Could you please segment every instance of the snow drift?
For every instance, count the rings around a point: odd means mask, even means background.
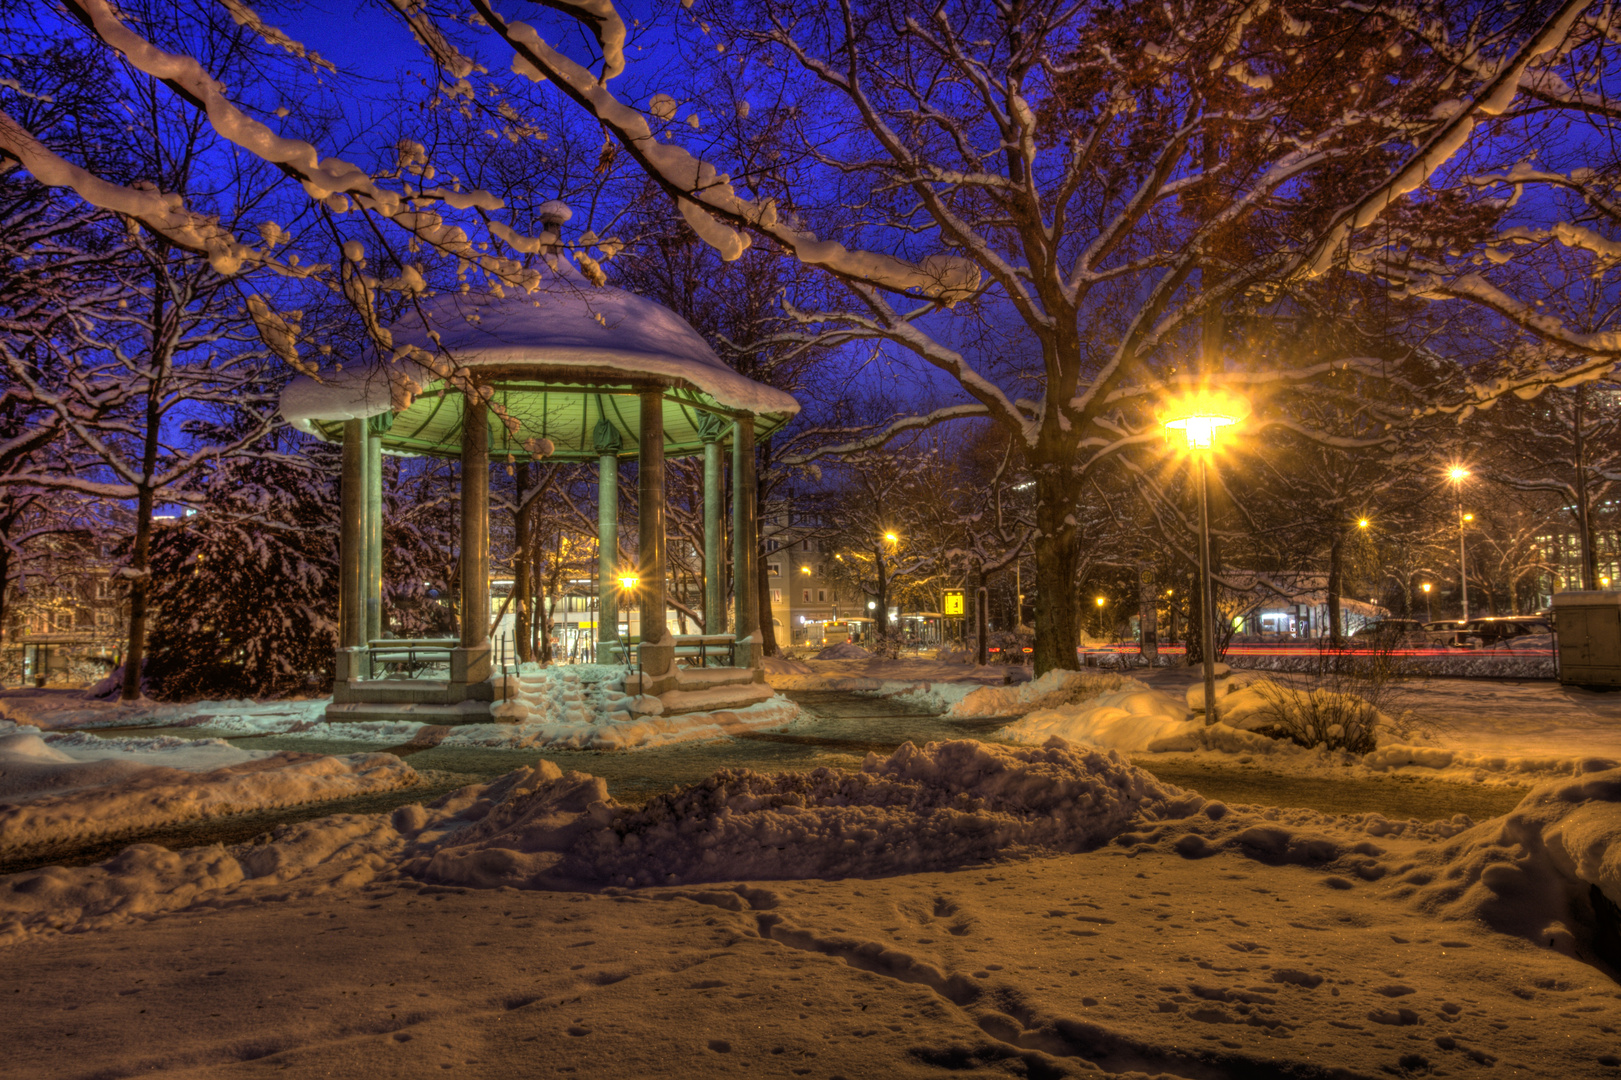
[[[131,833],[177,822],[334,799],[410,786],[418,782],[417,773],[397,757],[386,754],[361,754],[333,757],[311,753],[244,751],[220,740],[189,741],[172,738],[104,740],[84,735],[44,738],[34,732],[0,733],[0,849],[12,852],[67,841]]]
[[[543,763],[488,810],[461,836],[430,839],[436,848],[407,862],[407,871],[433,881],[483,885],[542,886],[569,882],[645,885],[727,880],[888,875],[983,862],[1025,851],[1075,851],[1105,842],[1137,814],[1177,817],[1197,812],[1205,800],[1160,782],[1116,755],[1054,741],[1041,748],[1011,748],[964,740],[916,747],[908,743],[883,760],[871,754],[859,773],[830,769],[771,775],[729,770],[630,810],[613,804],[602,780]]]

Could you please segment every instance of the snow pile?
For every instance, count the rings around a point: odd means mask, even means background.
[[[859,645],[846,641],[823,649],[812,658],[819,660],[865,660],[873,658],[873,654]]]
[[[524,665],[518,677],[508,680],[510,698],[492,707],[497,724],[466,725],[455,728],[441,744],[515,749],[549,747],[576,749],[642,749],[679,742],[725,738],[739,732],[784,726],[799,716],[798,706],[779,696],[742,708],[660,715],[663,705],[655,698],[636,698],[624,693],[625,668],[611,665]]]
[[[219,845],[174,851],[153,845],[134,845],[98,866],[69,868],[56,866],[0,878],[0,945],[15,944],[31,936],[88,931],[183,910],[210,910],[259,898],[280,900],[358,887],[374,879],[401,847],[400,835],[389,818],[378,815],[338,815],[276,828],[272,842],[237,845],[229,850]]]
[[[320,721],[331,698],[277,700],[260,702],[247,699],[169,703],[143,699],[130,703],[94,700],[81,690],[34,689],[0,691],[0,719],[46,730],[124,726],[170,727],[213,726],[216,719],[237,720],[257,731],[293,727]]]
[[[605,750],[639,750],[685,742],[725,739],[746,731],[770,730],[786,726],[800,717],[800,707],[782,696],[774,697],[747,707],[670,715],[631,715],[619,710],[589,720],[523,721],[515,727],[510,724],[463,725],[453,729],[440,745],[511,749],[546,748]]]
[[[305,753],[244,751],[219,740],[187,741],[173,738],[101,740],[86,735],[46,737],[14,729],[0,736],[0,849],[14,851],[71,840],[119,835],[192,819],[216,817],[257,809],[310,803],[409,786],[419,782],[416,772],[393,754],[361,754],[336,757]]]
[[[477,823],[456,834],[425,833],[405,870],[432,881],[486,886],[547,887],[573,882],[642,885],[705,881],[890,875],[986,862],[1017,853],[1083,850],[1105,842],[1140,814],[1160,820],[1198,813],[1206,800],[1162,783],[1115,755],[1054,741],[1041,748],[1008,748],[966,740],[902,747],[884,760],[870,754],[860,773],[829,769],[772,775],[727,769],[696,785],[656,798],[639,810],[617,806],[598,777],[562,772],[545,761],[489,808],[476,808]]]
[[[1607,932],[1614,938],[1613,947],[1621,951],[1621,769],[1612,769],[1535,787],[1512,813],[1473,827],[1399,877],[1401,892],[1427,913],[1455,919],[1479,919],[1501,932],[1515,934],[1575,956],[1584,953],[1593,937]],[[1621,962],[1620,951],[1610,961]]]
[[[1054,669],[1031,681],[1010,686],[981,686],[946,708],[946,715],[954,718],[1020,716],[1037,709],[1051,709],[1097,697],[1102,694],[1127,690],[1141,686],[1136,681],[1117,674]]]
[[[1269,865],[1303,865],[1324,873],[1323,884],[1345,894],[1366,883],[1378,883],[1379,896],[1404,901],[1429,916],[1487,926],[1581,958],[1621,961],[1621,769],[1611,769],[1537,786],[1507,815],[1478,824],[1461,814],[1446,822],[1391,821],[1376,813],[1344,817],[1303,810],[1264,809],[1229,814],[1212,802],[1204,812],[1172,821],[1144,822],[1113,839],[1118,846],[1136,848],[1147,845],[1197,860],[1226,850]]]
[[[1102,694],[1082,704],[1032,711],[1020,720],[997,732],[996,737],[1019,743],[1040,744],[1055,736],[1071,741],[1123,751],[1189,751],[1205,747],[1203,719],[1195,719],[1180,701],[1162,692],[1146,688]]]

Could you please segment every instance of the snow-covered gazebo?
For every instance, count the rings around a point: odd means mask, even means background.
[[[339,651],[331,718],[427,720],[440,723],[487,722],[495,695],[490,637],[489,482],[490,458],[599,463],[598,640],[617,653],[617,483],[621,459],[639,460],[637,597],[641,610],[640,681],[628,691],[661,697],[666,710],[743,706],[770,694],[762,682],[755,588],[755,442],[786,424],[799,408],[792,396],[748,379],[726,367],[688,323],[657,303],[616,288],[594,286],[575,275],[553,273],[534,291],[503,296],[447,293],[421,300],[413,314],[389,328],[397,359],[292,382],[282,396],[282,413],[290,424],[343,447]],[[449,676],[446,681],[377,678],[376,653],[401,646],[382,636],[382,453],[455,457],[461,460],[460,638],[449,646]],[[669,456],[704,455],[705,637],[726,635],[721,547],[722,449],[732,451],[734,625],[732,666],[690,671],[675,664],[678,641],[666,627],[665,460]]]

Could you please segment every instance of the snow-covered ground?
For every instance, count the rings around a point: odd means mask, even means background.
[[[204,701],[176,704],[150,702],[124,703],[92,701],[73,691],[0,691],[0,718],[43,729],[130,727],[200,727],[227,736],[271,735],[363,741],[389,746],[427,740],[439,745],[496,748],[645,749],[674,743],[725,738],[741,731],[773,729],[798,719],[799,708],[780,695],[748,707],[660,716],[632,715],[632,699],[623,692],[625,667],[604,665],[525,666],[520,676],[510,680],[510,698],[493,706],[494,723],[443,728],[410,721],[327,722],[324,714],[330,698],[270,702],[238,701]]]
[[[1438,1075],[1494,1066],[1493,1075],[1600,1076],[1621,1065],[1621,991],[1593,961],[1621,899],[1621,769],[1541,786],[1504,819],[1429,823],[1226,806],[1163,784],[1115,755],[1057,742],[1037,749],[948,742],[809,776],[722,775],[638,808],[617,806],[598,779],[543,765],[385,816],[341,816],[283,827],[270,843],[179,852],[137,846],[98,867],[44,870],[0,879],[0,935],[13,944],[0,983],[8,1004],[8,1066],[33,1077],[166,1071],[203,1077],[278,1067],[303,1075],[527,1075],[537,1064],[577,1075],[1046,1076],[1161,1073],[1184,1077]]]
[[[1337,777],[1396,772],[1448,780],[1526,785],[1557,775],[1577,775],[1621,763],[1621,696],[1562,686],[1554,682],[1442,678],[1416,680],[1407,687],[1401,704],[1412,712],[1412,724],[1384,732],[1378,750],[1362,756],[1310,751],[1254,733],[1256,697],[1242,687],[1268,673],[1241,672],[1228,685],[1241,693],[1224,708],[1227,722],[1207,727],[1193,707],[1202,701],[1198,670],[1178,666],[1150,671],[1055,672],[1028,682],[1028,669],[1015,666],[976,667],[953,660],[882,660],[872,658],[770,662],[767,677],[778,688],[845,690],[895,699],[953,718],[1007,717],[1015,722],[994,734],[999,739],[1038,745],[1052,735],[1139,755],[1151,766],[1153,755],[1222,759],[1258,759],[1279,770]],[[1003,685],[1009,672],[1019,681]]]
[[[1520,683],[1441,679],[1415,684],[1400,701],[1410,714],[1400,723],[1383,726],[1377,749],[1362,755],[1306,749],[1250,730],[1268,723],[1255,682],[1264,676],[1246,672],[1219,681],[1222,722],[1208,726],[1194,707],[1202,704],[1203,692],[1194,672],[1154,674],[1128,688],[1055,707],[1035,709],[996,734],[1013,742],[1039,743],[1053,735],[1128,752],[1150,769],[1154,755],[1257,759],[1276,770],[1325,776],[1357,776],[1368,771],[1409,774],[1448,780],[1526,785],[1554,776],[1575,776],[1621,766],[1621,698],[1540,681]]]
[[[103,739],[85,733],[45,733],[0,722],[0,850],[10,854],[42,845],[126,834],[177,822],[329,800],[411,786],[419,781],[416,772],[393,754],[360,754],[337,757],[303,753],[244,750],[219,739],[191,740],[169,737]]]

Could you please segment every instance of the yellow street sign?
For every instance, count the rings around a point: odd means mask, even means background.
[[[965,612],[965,599],[963,590],[944,590],[942,613],[946,616],[963,616]]]

